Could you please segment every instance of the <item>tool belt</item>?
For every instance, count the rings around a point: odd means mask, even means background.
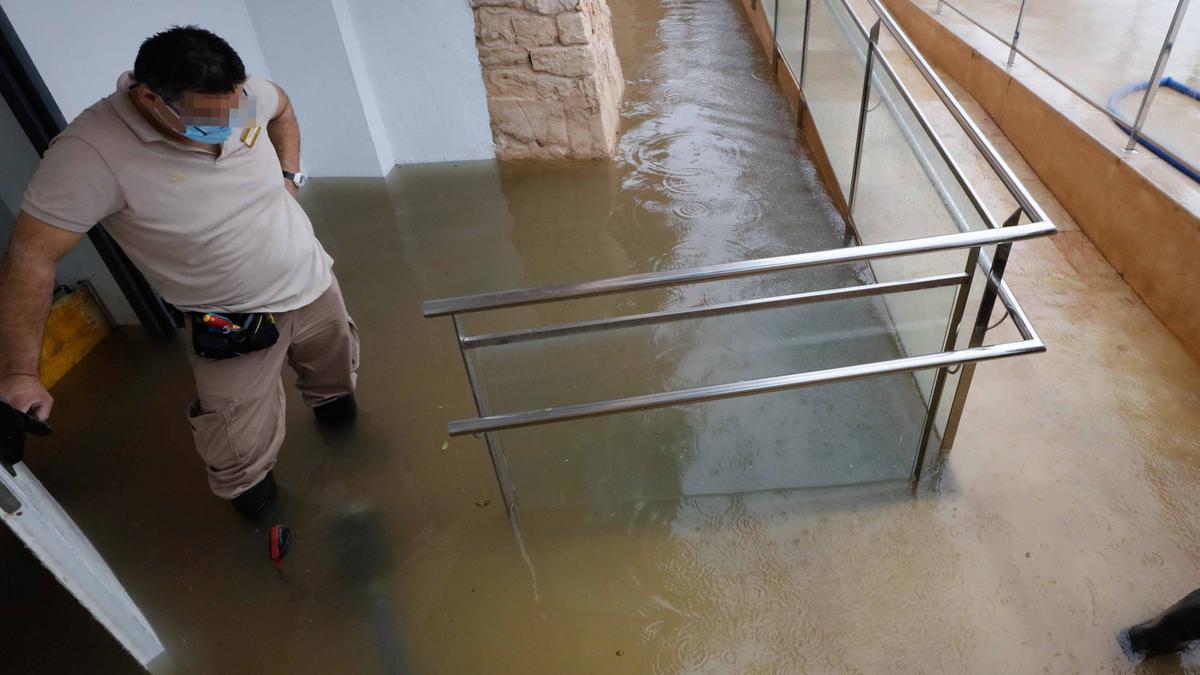
[[[193,350],[201,357],[218,360],[231,358],[244,354],[268,348],[277,342],[279,335],[274,316],[269,313],[222,314],[213,313],[189,312]]]

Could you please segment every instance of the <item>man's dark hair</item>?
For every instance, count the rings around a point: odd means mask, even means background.
[[[227,93],[246,80],[244,64],[234,49],[223,39],[210,31],[194,26],[173,26],[146,39],[139,48],[134,67],[134,76],[137,82],[144,84],[164,98],[177,101],[184,91],[203,93]]]

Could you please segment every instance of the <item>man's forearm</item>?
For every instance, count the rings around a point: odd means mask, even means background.
[[[275,148],[283,170],[295,173],[300,171],[300,133],[298,121],[289,107],[285,112],[268,123],[267,131]]]
[[[12,375],[38,376],[41,348],[52,295],[55,268],[36,262],[25,262],[11,252],[0,262],[0,377]]]

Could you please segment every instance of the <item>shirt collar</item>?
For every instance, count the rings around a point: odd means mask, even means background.
[[[114,108],[122,120],[142,142],[167,141],[172,141],[143,117],[130,98],[129,92],[136,84],[132,71],[126,71],[119,76],[117,83],[116,90],[110,98]]]

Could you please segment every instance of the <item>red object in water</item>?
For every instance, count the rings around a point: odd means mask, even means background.
[[[281,570],[282,566],[282,561],[287,552],[290,545],[291,537],[290,529],[284,525],[275,525],[270,528],[269,555],[276,568]]]

